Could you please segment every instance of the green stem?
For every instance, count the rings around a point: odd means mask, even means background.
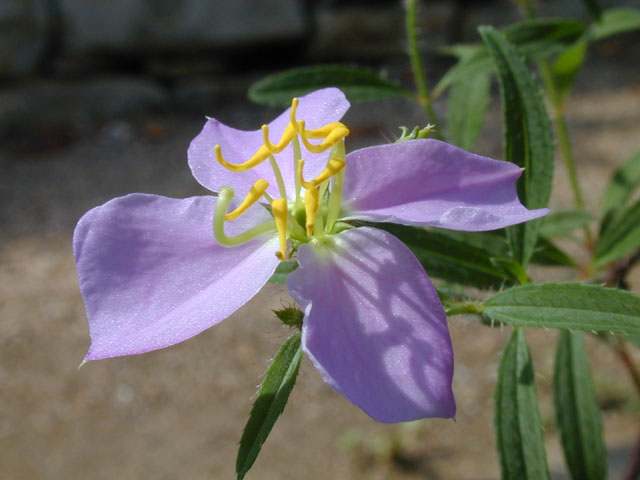
[[[437,119],[432,103],[432,98],[429,92],[425,78],[423,65],[420,56],[417,32],[417,0],[405,0],[406,16],[406,28],[408,44],[408,49],[414,80],[418,94],[418,101],[425,109],[430,123],[440,125]],[[434,133],[439,140],[444,140],[439,128]]]
[[[473,301],[451,301],[447,302],[445,310],[447,316],[450,316],[464,314],[471,314],[480,315],[482,312],[484,306]]]

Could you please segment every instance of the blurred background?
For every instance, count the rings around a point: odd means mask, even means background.
[[[280,112],[251,104],[245,95],[249,86],[266,75],[291,67],[322,62],[368,66],[412,89],[412,78],[405,50],[403,6],[400,1],[223,0],[1,0],[0,5],[0,479],[175,479],[234,478],[236,448],[255,392],[267,364],[289,332],[269,312],[292,301],[282,286],[271,285],[227,321],[183,344],[141,356],[94,362],[77,369],[90,343],[70,246],[74,225],[84,212],[116,196],[138,191],[180,197],[207,193],[191,176],[186,163],[186,149],[209,115],[237,128],[256,129]],[[460,316],[450,320],[456,358],[454,389],[458,403],[458,420],[429,420],[394,426],[378,424],[329,388],[305,359],[289,404],[247,479],[491,479],[499,476],[492,429],[492,396],[499,354],[510,331],[492,331]],[[588,206],[594,209],[613,169],[640,147],[640,36],[625,34],[597,44],[590,52],[567,113]],[[451,43],[478,41],[477,25],[504,26],[521,18],[515,3],[508,0],[435,0],[421,3],[419,20],[423,58],[432,85],[453,62],[440,48]],[[640,403],[626,375],[606,346],[589,342],[598,398],[605,411],[605,430],[613,478],[618,476],[637,436]],[[351,127],[348,149],[389,141],[399,134],[398,125],[426,125],[425,114],[410,101],[397,100],[354,105],[344,121]],[[550,464],[555,479],[566,478],[550,398],[554,331],[530,331]],[[478,153],[501,158],[502,132],[499,103],[495,87],[491,111],[477,148]],[[539,16],[586,17],[579,0],[539,1]],[[565,172],[558,163],[552,207],[571,208],[571,199]],[[640,6],[640,1],[602,1],[603,6]],[[640,294],[640,272],[631,275],[631,289]],[[441,102],[434,107],[444,117]]]

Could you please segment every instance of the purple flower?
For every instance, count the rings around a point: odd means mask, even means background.
[[[522,172],[516,165],[475,155],[437,140],[415,140],[367,148],[345,155],[344,140],[349,130],[339,121],[350,105],[341,91],[330,87],[294,100],[292,107],[260,131],[238,131],[210,118],[189,148],[189,164],[197,181],[219,195],[178,199],[142,194],[119,197],[84,214],[74,232],[74,249],[82,294],[85,301],[92,341],[86,361],[146,352],[179,343],[222,321],[252,298],[266,283],[282,259],[295,254],[300,267],[288,276],[288,290],[304,311],[302,347],[326,382],[372,417],[383,422],[407,421],[423,417],[452,417],[456,409],[452,391],[453,355],[445,315],[434,288],[418,260],[403,243],[387,232],[369,227],[354,228],[349,219],[429,226],[471,231],[492,230],[544,216],[546,209],[529,211],[519,203],[514,184]],[[247,195],[241,203],[234,198],[234,190]]]

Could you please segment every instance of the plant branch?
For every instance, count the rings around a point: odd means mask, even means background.
[[[415,84],[417,91],[418,101],[424,108],[430,123],[434,124],[439,128],[436,128],[434,134],[440,140],[444,139],[441,132],[441,126],[437,119],[432,103],[432,99],[426,82],[418,44],[417,25],[417,0],[405,0],[406,16],[406,29],[408,45],[408,52],[410,59]]]

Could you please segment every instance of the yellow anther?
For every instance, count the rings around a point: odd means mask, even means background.
[[[297,130],[298,124],[298,123],[296,119],[296,115],[297,109],[299,103],[299,99],[297,98],[293,98],[292,101],[290,112],[290,122]]]
[[[301,158],[297,165],[297,172],[296,172],[299,183],[306,189],[314,188],[333,176],[341,170],[345,165],[345,161],[337,157],[332,157],[323,171],[313,180],[308,182],[304,180],[303,174],[304,162]]]
[[[291,142],[295,136],[297,132],[295,127],[289,122],[285,128],[280,140],[277,144],[272,144],[269,139],[269,128],[267,124],[262,126],[263,137],[263,141],[265,146],[272,154],[276,154],[282,152]]]
[[[348,128],[339,122],[334,122],[314,130],[305,130],[305,121],[300,121],[298,131],[307,150],[313,153],[320,153],[325,151],[333,146],[349,134]],[[308,142],[307,138],[322,138],[324,139],[319,145],[314,145]]]
[[[348,128],[344,124],[340,122],[332,122],[317,129],[309,130],[305,130],[304,133],[307,138],[317,139],[320,138],[325,138],[331,134],[334,130],[338,129],[342,129],[345,131],[343,136],[348,136],[349,132]],[[304,126],[304,121],[298,122]]]
[[[259,149],[249,160],[239,164],[232,164],[226,161],[222,156],[220,145],[215,145],[215,153],[217,161],[226,168],[234,172],[243,172],[251,169],[258,165],[268,158],[272,154],[267,147],[263,145]]]
[[[276,224],[276,228],[279,235],[280,245],[280,250],[275,255],[281,260],[286,259],[286,244],[287,222],[287,199],[282,198],[271,201],[271,206],[272,212]]]
[[[224,219],[225,221],[229,221],[234,220],[242,214],[264,194],[269,185],[267,181],[263,179],[258,179],[260,180],[256,181],[240,205],[236,209],[231,212],[225,214]]]
[[[318,188],[312,188],[306,190],[305,194],[304,203],[306,218],[306,230],[307,236],[312,236],[314,232],[315,219],[319,201],[319,193]]]
[[[268,125],[262,125],[263,144],[251,158],[244,162],[237,164],[228,163],[223,157],[220,145],[214,147],[216,159],[221,165],[234,172],[243,172],[251,169],[259,165],[272,155],[280,153],[299,135],[308,151],[315,153],[321,153],[334,146],[350,133],[348,128],[340,122],[333,122],[317,129],[305,130],[305,121],[297,121],[296,116],[299,100],[294,98],[291,105],[290,116],[290,122],[286,126],[279,141],[275,144],[270,141]],[[323,139],[318,145],[311,144],[307,139]]]

